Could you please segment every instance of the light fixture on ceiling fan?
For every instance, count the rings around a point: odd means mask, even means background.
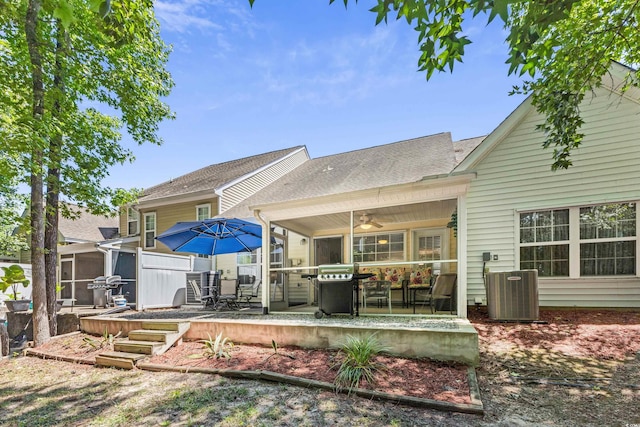
[[[371,215],[367,214],[362,214],[360,217],[360,223],[355,226],[356,228],[358,227],[364,230],[367,230],[373,228],[371,227],[382,228],[382,225],[374,221]]]

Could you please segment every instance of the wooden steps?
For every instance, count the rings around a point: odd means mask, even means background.
[[[125,369],[133,369],[137,361],[146,357],[161,354],[167,351],[170,347],[181,344],[183,334],[190,328],[190,322],[154,322],[151,321],[142,323],[142,329],[130,331],[128,338],[114,342],[114,351],[106,352],[100,354],[96,356],[96,366],[114,367]]]

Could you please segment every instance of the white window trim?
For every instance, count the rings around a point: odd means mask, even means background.
[[[360,261],[357,263],[365,265],[367,264],[386,263],[399,263],[407,260],[408,243],[407,238],[407,231],[398,230],[388,231],[377,230],[373,232],[362,233],[358,233],[353,235],[353,241],[354,243],[351,249],[352,257],[354,257],[353,252],[353,246],[355,246],[356,238],[361,237],[375,236],[383,234],[403,234],[403,260],[375,261]],[[376,249],[376,259],[378,253]]]
[[[131,207],[129,207],[126,214],[127,216],[127,231],[126,235],[130,236],[139,234],[140,230],[140,212]],[[133,223],[131,222],[136,222],[136,226],[135,230],[133,234],[130,233],[130,223]],[[136,220],[134,221],[130,220],[130,211],[131,211],[135,212]]]
[[[417,253],[418,237],[432,237],[439,236],[441,240],[441,260],[445,260],[450,259],[450,240],[447,228],[420,228],[411,230],[412,234],[411,235],[411,260],[418,261]],[[441,269],[441,263],[437,261],[424,261],[435,265],[437,262],[438,266],[433,269]]]
[[[603,204],[630,203],[635,203],[636,207],[636,236],[632,238],[631,237],[603,239],[606,241],[627,241],[635,239],[636,246],[635,277],[640,277],[640,200],[627,200],[623,201],[608,201],[571,206],[544,207],[529,209],[514,210],[515,246],[515,268],[520,269],[520,248],[524,246],[534,246],[540,244],[520,244],[520,214],[530,212],[567,209],[569,210],[569,240],[549,242],[544,242],[551,245],[554,244],[569,244],[569,276],[559,276],[541,277],[540,280],[594,279],[619,279],[635,276],[580,276],[580,244],[586,242],[593,241],[595,242],[604,240],[598,239],[586,239],[581,241],[580,236],[580,209],[589,206],[597,206]]]
[[[144,214],[144,232],[141,237],[142,237],[143,247],[146,249],[156,249],[156,242],[155,238],[157,235],[157,219],[156,212],[149,212]],[[147,232],[151,232],[149,231],[153,231],[154,235],[153,244],[152,246],[147,246]],[[153,217],[154,229],[152,230],[147,229],[147,217]]]
[[[208,203],[204,204],[196,205],[195,210],[195,219],[198,220],[211,218],[211,203]],[[208,214],[206,218],[199,218],[198,214],[200,209],[203,209],[201,208],[205,208],[208,210]]]

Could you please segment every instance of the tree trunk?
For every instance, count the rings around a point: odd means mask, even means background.
[[[45,243],[46,294],[50,336],[57,336],[57,297],[56,292],[58,251],[57,253],[59,222],[60,164],[60,153],[63,141],[63,134],[57,131],[50,141],[48,158],[50,163],[47,174],[46,217],[44,244]],[[54,90],[57,96],[53,103],[52,112],[53,118],[61,119],[62,112],[61,105],[61,100],[65,95],[65,73],[62,57],[65,53],[66,32],[59,19],[57,23],[54,80]]]
[[[42,65],[42,59],[38,47],[37,25],[41,4],[41,0],[29,0],[25,24],[25,33],[28,46],[31,65],[31,74],[33,94],[32,114],[33,124],[31,170],[30,182],[31,186],[31,202],[30,206],[31,232],[32,291],[33,309],[33,326],[34,346],[42,345],[50,339],[46,301],[46,284],[44,250],[44,214],[43,191],[43,152],[42,123],[44,116],[44,89]]]

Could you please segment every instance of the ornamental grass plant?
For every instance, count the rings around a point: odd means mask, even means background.
[[[379,371],[386,369],[385,365],[380,363],[375,362],[375,356],[389,349],[380,343],[373,333],[360,338],[349,335],[339,351],[344,356],[338,368],[338,372],[334,382],[337,391],[347,389],[349,394],[358,387],[363,380],[371,384],[375,383],[375,377]]]

